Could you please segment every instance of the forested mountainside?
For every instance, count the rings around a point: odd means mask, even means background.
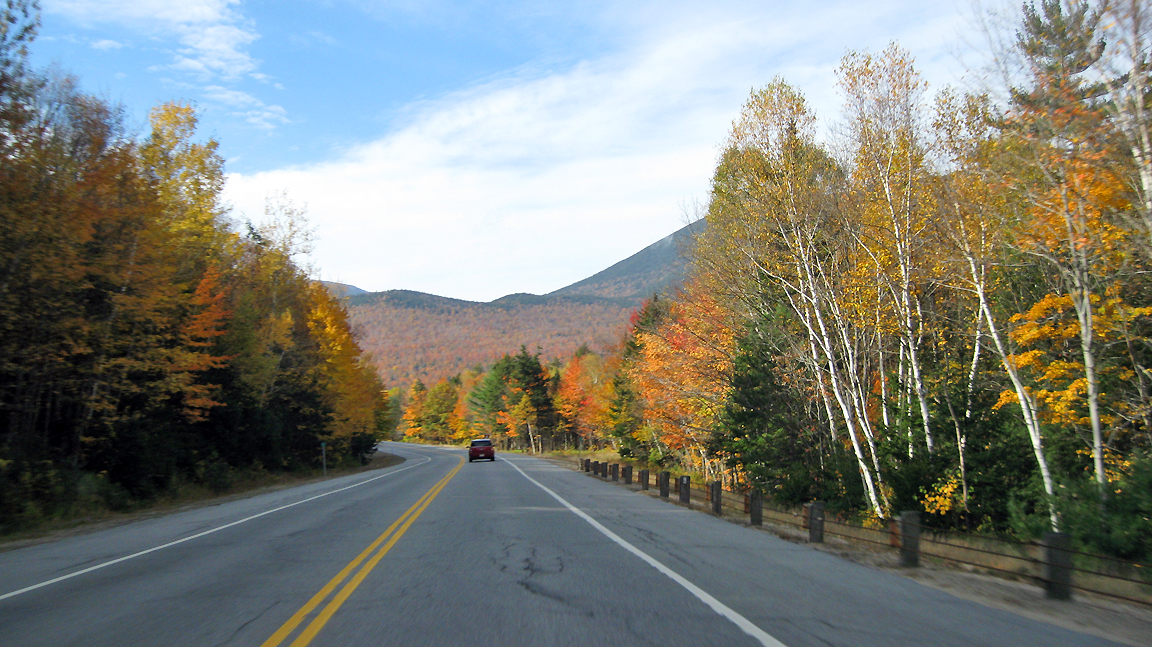
[[[544,360],[568,358],[583,344],[598,352],[619,343],[631,315],[651,294],[668,289],[681,282],[687,265],[680,252],[689,237],[702,228],[702,221],[689,225],[598,274],[546,295],[512,294],[487,303],[472,302],[405,290],[368,293],[349,285],[326,283],[334,293],[347,295],[350,314],[363,348],[374,357],[383,381],[391,387],[406,387],[417,379],[430,384],[478,365],[488,365],[507,353],[513,353],[522,345],[532,352],[539,352]]]
[[[373,358],[385,385],[406,387],[417,379],[430,384],[478,365],[488,365],[507,353],[513,353],[522,345],[546,358],[567,358],[583,343],[596,350],[606,349],[619,341],[639,300],[574,297],[544,297],[533,295],[513,295],[488,303],[469,302],[409,291],[396,290],[361,295],[348,299],[349,311],[361,345]]]

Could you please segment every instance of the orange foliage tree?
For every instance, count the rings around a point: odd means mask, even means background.
[[[708,476],[719,476],[723,470],[703,450],[717,418],[729,386],[728,380],[735,344],[733,330],[727,322],[730,317],[702,288],[701,283],[689,283],[671,306],[669,314],[655,332],[639,332],[637,342],[641,347],[639,357],[629,368],[645,411],[645,418],[654,428],[658,442],[683,460],[686,464]]]

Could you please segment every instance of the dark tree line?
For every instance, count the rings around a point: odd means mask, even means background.
[[[352,338],[345,308],[293,261],[307,241],[302,213],[282,197],[269,201],[268,222],[235,228],[219,199],[225,177],[216,142],[196,140],[196,114],[188,105],[165,104],[151,111],[149,132],[141,137],[127,131],[120,108],[80,92],[74,79],[32,71],[25,60],[37,26],[37,4],[20,0],[0,10],[0,530],[16,529],[93,506],[122,507],[160,495],[183,481],[225,490],[236,470],[295,470],[318,464],[320,442],[328,442],[330,458],[354,461],[371,450],[388,405],[379,381]]]

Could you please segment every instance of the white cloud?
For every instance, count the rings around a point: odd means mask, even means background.
[[[948,59],[942,52],[951,36],[953,13],[924,3],[893,0],[887,3],[842,2],[834,5],[759,3],[706,12],[696,3],[628,11],[617,6],[601,18],[630,33],[630,44],[615,53],[552,73],[524,67],[494,81],[407,106],[390,135],[347,150],[334,161],[247,175],[231,175],[227,192],[239,215],[259,219],[264,196],[285,188],[296,201],[308,203],[320,237],[314,259],[328,277],[371,290],[406,288],[484,301],[517,291],[547,293],[602,269],[681,227],[686,204],[705,199],[717,151],[749,90],[763,85],[779,74],[805,91],[823,119],[836,113],[834,68],[846,48],[880,49],[895,38],[914,51],[930,81],[951,80]]]
[[[258,108],[241,113],[245,120],[252,125],[265,130],[271,130],[278,126],[292,122],[287,116],[287,112],[282,106],[276,105],[263,105]]]
[[[257,68],[257,63],[242,49],[259,37],[254,33],[229,24],[211,24],[185,28],[180,42],[187,46],[179,51],[177,66],[189,61],[207,72],[208,77],[218,76],[228,79],[234,79],[244,74],[252,72]]]
[[[188,89],[205,84],[202,91],[205,100],[225,106],[231,115],[260,130],[271,130],[290,121],[286,111],[281,105],[268,105],[253,95],[227,86],[248,79],[270,84],[272,78],[258,71],[260,63],[249,55],[248,47],[260,37],[249,22],[238,10],[238,0],[45,0],[45,11],[63,15],[80,24],[114,25],[144,34],[170,52],[171,62],[165,65],[150,65],[148,71],[173,74],[186,80],[160,79],[167,84]],[[117,40],[102,40],[92,44],[97,50],[123,47]]]
[[[242,91],[227,88],[222,86],[214,85],[203,88],[206,97],[210,100],[232,107],[243,107],[264,106],[263,102],[250,94]]]
[[[206,99],[232,109],[231,114],[242,118],[247,122],[261,129],[269,130],[286,123],[290,122],[285,109],[278,105],[268,105],[256,97],[245,92],[216,85],[204,87],[203,92]]]
[[[80,24],[114,24],[152,33],[174,34],[183,47],[173,52],[172,69],[192,74],[204,81],[216,78],[234,79],[257,70],[259,64],[246,52],[246,47],[259,37],[247,20],[233,8],[239,0],[46,0],[43,5],[46,12],[64,15]]]
[[[170,0],[44,0],[42,4],[47,12],[67,15],[75,20],[94,23],[101,22],[151,21],[156,20],[177,24],[211,23],[228,20],[230,12],[229,5],[238,4],[238,0],[181,0],[177,2]]]

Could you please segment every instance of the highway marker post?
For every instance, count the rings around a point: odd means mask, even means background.
[[[1041,543],[1043,550],[1043,565],[1042,576],[1047,599],[1070,600],[1072,596],[1071,588],[1072,570],[1072,558],[1070,534],[1061,532],[1048,532],[1043,537]]]
[[[326,476],[326,442],[321,442],[322,456],[322,465],[323,475]]]
[[[685,475],[678,478],[678,490],[680,502],[686,504],[690,504],[690,490],[691,476]]]
[[[807,503],[809,524],[809,543],[823,543],[824,535],[824,502],[818,501]]]
[[[900,516],[900,560],[901,566],[914,568],[919,566],[920,556],[919,546],[920,542],[920,513],[916,511],[903,511]]]

